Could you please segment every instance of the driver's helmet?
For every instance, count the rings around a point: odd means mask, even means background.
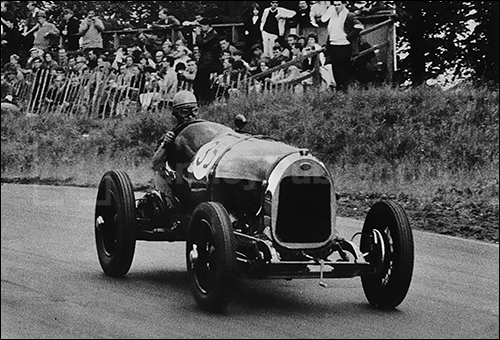
[[[173,103],[172,107],[173,109],[173,113],[182,117],[186,117],[190,115],[196,116],[197,112],[198,106],[197,100],[194,94],[189,91],[183,90],[176,93],[173,98]]]

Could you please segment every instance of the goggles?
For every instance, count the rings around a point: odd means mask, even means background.
[[[198,108],[196,107],[187,107],[189,108],[184,108],[176,109],[174,112],[175,114],[181,116],[179,117],[185,118],[191,115],[196,116],[198,113]]]

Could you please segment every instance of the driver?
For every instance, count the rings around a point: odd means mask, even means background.
[[[155,171],[154,180],[155,187],[162,195],[168,209],[174,209],[176,205],[171,185],[175,179],[175,171],[169,168],[167,164],[167,160],[173,151],[175,135],[174,130],[181,125],[195,120],[198,113],[198,104],[195,95],[191,92],[183,90],[176,93],[173,98],[172,115],[175,117],[177,125],[173,130],[167,132],[163,137],[160,145],[153,156],[153,170]]]

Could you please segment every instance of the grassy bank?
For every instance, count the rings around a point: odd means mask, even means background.
[[[393,198],[405,206],[416,228],[498,242],[499,130],[498,92],[479,88],[465,88],[444,92],[438,89],[424,87],[407,91],[395,90],[388,87],[352,91],[347,94],[309,92],[305,98],[287,94],[246,98],[236,98],[227,104],[203,108],[200,114],[202,118],[231,125],[235,115],[242,112],[249,120],[247,131],[271,136],[297,146],[308,148],[328,165],[335,179],[336,191],[340,193],[339,215],[363,218],[373,200],[386,197]],[[31,178],[36,181],[88,186],[95,186],[104,172],[109,169],[124,169],[129,173],[136,187],[147,186],[152,174],[149,163],[158,138],[172,126],[171,117],[157,114],[138,113],[134,116],[120,119],[94,120],[52,116],[11,118],[2,114],[2,141],[1,168],[3,181]]]

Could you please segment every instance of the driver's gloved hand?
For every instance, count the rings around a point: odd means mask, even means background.
[[[175,135],[173,131],[168,131],[165,135],[163,139],[163,147],[164,147],[172,143],[173,143],[174,139],[175,139]]]

